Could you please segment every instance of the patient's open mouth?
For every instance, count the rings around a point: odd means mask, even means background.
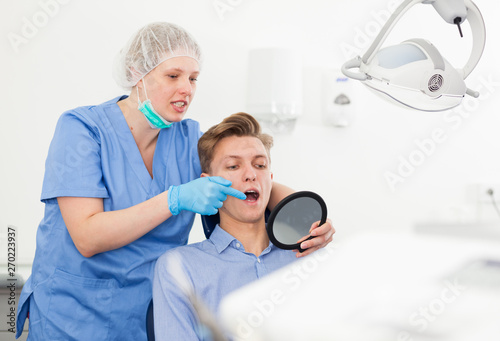
[[[258,200],[259,196],[259,193],[253,190],[250,190],[245,192],[246,197],[246,201],[254,202]]]

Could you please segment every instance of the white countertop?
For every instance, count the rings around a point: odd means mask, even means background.
[[[500,249],[500,241],[447,237],[421,234],[370,233],[349,238],[339,243],[334,241],[328,249],[317,252],[231,294],[224,299],[221,308],[221,324],[239,336],[236,340],[338,340],[375,341],[379,340],[410,341],[451,341],[490,340],[497,339],[500,334]]]

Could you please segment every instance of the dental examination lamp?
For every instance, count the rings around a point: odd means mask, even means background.
[[[478,8],[471,0],[406,0],[399,6],[388,20],[363,57],[357,57],[346,62],[342,67],[342,71],[346,76],[360,81],[377,94],[391,101],[409,108],[425,111],[441,111],[450,109],[460,104],[465,94],[478,98],[479,93],[467,88],[464,81],[480,60],[484,48],[486,35],[484,21]],[[445,21],[458,26],[460,35],[462,35],[461,24],[467,19],[471,28],[473,41],[471,54],[465,66],[461,69],[456,69],[442,56],[434,45],[423,39],[411,39],[390,47],[381,48],[389,33],[403,14],[417,3],[431,4]],[[351,71],[354,68],[358,68],[358,72]]]

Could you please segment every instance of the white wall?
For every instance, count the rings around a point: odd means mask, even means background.
[[[354,84],[356,111],[352,126],[342,129],[322,125],[321,116],[324,99],[323,76],[354,55],[347,50],[364,48],[387,10],[393,8],[397,0],[309,0],[206,0],[172,1],[25,0],[21,2],[3,1],[0,19],[2,81],[0,91],[2,95],[0,176],[0,233],[10,224],[18,227],[18,261],[30,262],[34,254],[35,232],[43,213],[43,206],[39,201],[46,154],[57,119],[62,112],[76,106],[100,103],[122,93],[111,77],[112,60],[117,51],[140,26],[152,21],[169,21],[183,26],[195,36],[203,48],[205,57],[196,97],[188,116],[200,121],[204,130],[231,113],[245,110],[247,53],[252,48],[277,46],[298,48],[304,55],[304,113],[292,135],[276,137],[273,152],[273,168],[276,180],[301,190],[314,190],[324,196],[339,236],[367,230],[409,229],[417,222],[498,222],[491,205],[478,206],[469,192],[470,185],[480,182],[500,183],[500,143],[498,106],[500,102],[500,76],[498,68],[500,24],[496,17],[500,9],[498,1],[476,0],[487,24],[488,42],[482,61],[467,80],[469,87],[482,91],[480,100],[467,100],[462,108],[448,113],[425,113],[405,110],[384,102],[370,93],[359,84]],[[410,11],[396,27],[388,43],[415,37],[430,39],[457,68],[464,64],[470,51],[470,31],[464,26],[465,39],[459,40],[456,27],[445,24],[430,6],[419,5]],[[437,128],[445,139],[414,170],[392,189],[384,177],[385,172],[398,173],[402,157],[407,159],[419,150],[414,141],[428,139]],[[202,237],[197,225],[193,241]],[[28,22],[39,26],[30,31]]]

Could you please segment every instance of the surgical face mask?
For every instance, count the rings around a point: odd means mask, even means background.
[[[158,114],[153,107],[150,99],[148,99],[145,82],[143,81],[146,98],[145,102],[141,102],[139,96],[138,88],[136,88],[137,92],[138,102],[138,110],[142,112],[146,118],[151,128],[155,128],[159,129],[171,127],[172,122],[167,121]]]

